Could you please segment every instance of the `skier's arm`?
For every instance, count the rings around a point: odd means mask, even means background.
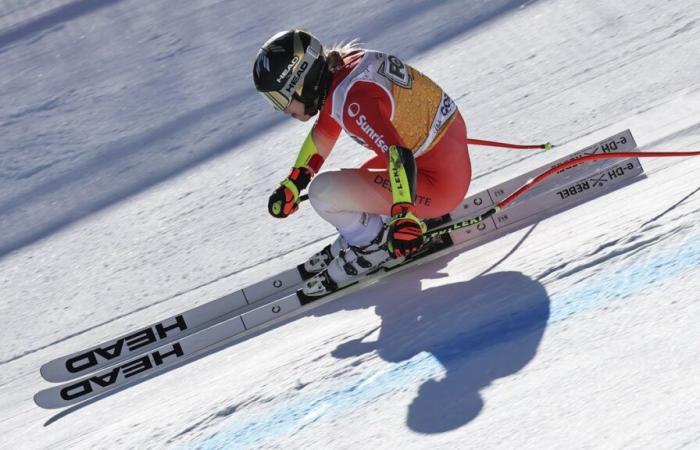
[[[339,136],[341,130],[337,123],[329,116],[324,114],[320,116],[318,120],[305,140],[298,154],[294,167],[299,168],[304,167],[310,169],[315,175],[327,158],[336,142]]]
[[[392,145],[389,149],[389,175],[392,194],[391,220],[389,226],[388,246],[390,251],[395,257],[406,256],[417,251],[423,243],[423,234],[426,230],[425,224],[415,215],[415,206],[416,181],[417,177],[415,161],[412,152],[405,148]]]
[[[417,174],[415,160],[412,153],[409,149],[402,147],[393,145],[389,147],[389,172],[390,184],[392,192],[392,215],[394,215],[394,210],[398,208],[413,208],[415,200],[415,193]]]
[[[284,218],[295,212],[298,208],[301,191],[307,187],[313,177],[317,173],[336,142],[340,132],[340,128],[326,113],[321,115],[302,145],[293,167],[288,177],[280,183],[280,185],[269,198],[268,209],[271,215],[278,218]]]

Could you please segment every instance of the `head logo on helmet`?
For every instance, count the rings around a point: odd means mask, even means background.
[[[290,63],[277,79],[278,84],[279,83],[283,82],[282,81],[289,73],[294,67],[299,60],[300,58],[297,56],[295,56]]]
[[[290,30],[278,33],[268,40],[259,51],[254,65],[253,76],[256,89],[278,110],[284,110],[292,100],[296,99],[304,103],[306,110],[315,113],[321,107],[328,89],[332,80],[320,41],[311,34],[301,30]]]
[[[301,79],[308,66],[308,62],[302,62],[301,66],[294,76],[290,81],[286,89],[288,93],[293,94],[295,90],[296,85]]]

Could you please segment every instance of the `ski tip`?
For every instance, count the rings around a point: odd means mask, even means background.
[[[554,148],[556,146],[550,142],[546,142],[542,147],[543,148],[547,151],[548,151]]]
[[[60,377],[56,377],[52,369],[52,365],[50,363],[46,363],[40,367],[39,371],[41,376],[44,380],[49,382],[56,383],[66,381],[65,379],[61,379]]]
[[[34,404],[43,409],[56,409],[60,407],[59,405],[55,405],[51,403],[46,401],[45,395],[45,391],[40,391],[34,394],[33,398]]]

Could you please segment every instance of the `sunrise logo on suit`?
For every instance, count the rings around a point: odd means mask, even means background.
[[[350,118],[356,118],[355,122],[369,139],[376,144],[379,149],[383,152],[387,152],[389,147],[387,143],[383,139],[383,134],[378,133],[369,123],[366,116],[360,113],[360,105],[357,103],[351,103],[347,108],[347,113]]]

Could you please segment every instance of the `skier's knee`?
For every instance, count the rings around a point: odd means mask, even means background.
[[[322,172],[313,179],[308,190],[309,199],[313,208],[317,211],[323,211],[327,210],[331,204],[332,197],[331,190],[333,186],[332,179],[332,172]]]

